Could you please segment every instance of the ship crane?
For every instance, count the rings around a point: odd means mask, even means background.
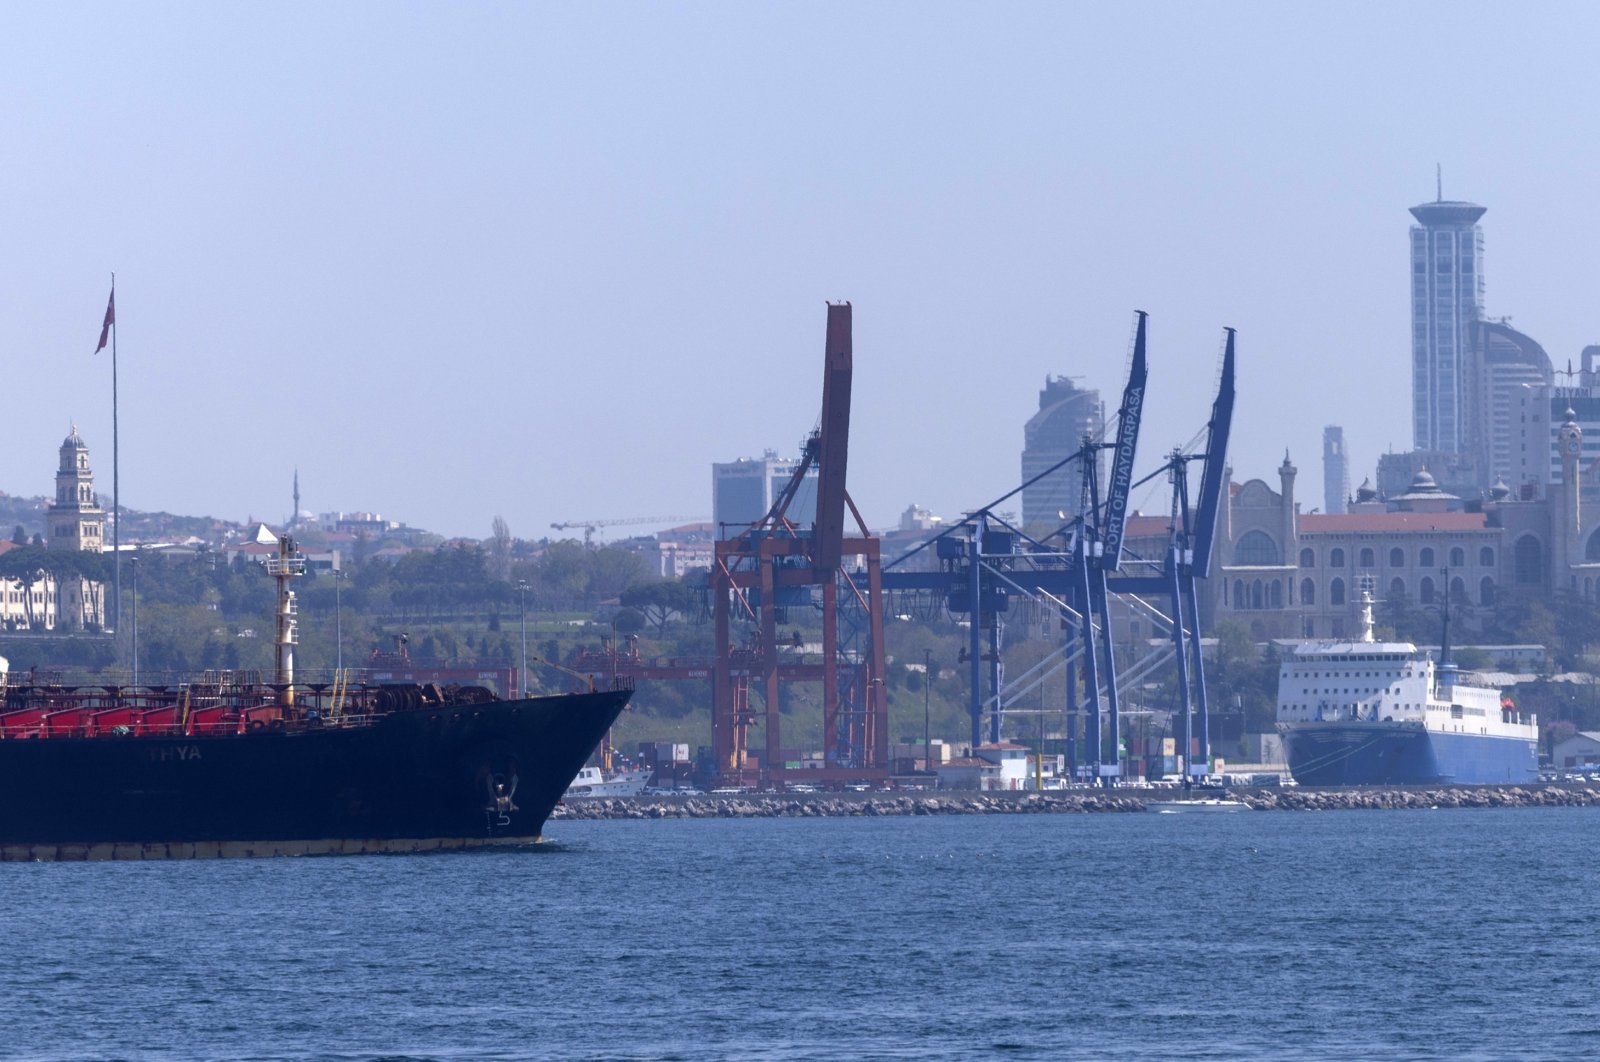
[[[593,549],[593,535],[599,529],[607,527],[678,523],[704,521],[704,517],[666,516],[652,516],[629,518],[582,520],[563,522],[555,522],[550,525],[554,530],[567,530],[582,529],[584,533],[584,546]]]

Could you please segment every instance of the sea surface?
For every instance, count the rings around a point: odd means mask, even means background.
[[[1566,1059],[1600,1055],[1600,937],[1594,919],[1600,874],[1600,808],[1480,810],[555,822],[543,846],[500,852],[199,862],[0,865],[0,1058],[253,1059],[803,1059],[807,1058]]]

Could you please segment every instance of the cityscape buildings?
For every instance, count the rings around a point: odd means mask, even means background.
[[[1216,617],[1233,615],[1259,638],[1339,637],[1353,634],[1360,587],[1370,586],[1378,599],[1437,606],[1444,598],[1478,610],[1491,608],[1507,593],[1541,595],[1567,590],[1594,601],[1600,582],[1600,534],[1592,514],[1600,510],[1600,347],[1585,348],[1580,369],[1557,374],[1541,344],[1503,320],[1484,316],[1482,206],[1440,198],[1413,208],[1410,246],[1415,450],[1379,457],[1376,488],[1364,482],[1345,512],[1333,503],[1344,438],[1331,427],[1324,432],[1324,512],[1301,513],[1295,498],[1295,469],[1286,454],[1275,488],[1258,478],[1234,486],[1223,509],[1211,603]]]

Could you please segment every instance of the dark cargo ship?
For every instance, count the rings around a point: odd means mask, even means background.
[[[70,687],[32,680],[8,685],[0,718],[0,860],[129,859],[419,851],[522,843],[536,840],[549,813],[629,700],[630,689],[506,699],[480,686],[312,684],[294,682],[295,607],[288,581],[303,572],[303,563],[286,537],[268,570],[279,580],[278,669],[275,682],[236,681],[222,674],[168,686]]]

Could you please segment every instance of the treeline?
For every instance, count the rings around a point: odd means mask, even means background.
[[[637,555],[613,548],[588,549],[576,542],[557,542],[533,556],[514,556],[497,566],[492,548],[463,543],[412,552],[394,561],[371,559],[352,562],[341,572],[311,572],[294,583],[300,606],[300,661],[311,668],[360,665],[373,648],[387,648],[393,636],[407,634],[409,655],[420,663],[507,666],[520,657],[519,625],[524,616],[536,634],[530,651],[537,654],[549,635],[541,626],[588,633],[603,612],[605,628],[626,635],[644,629],[662,637],[670,622],[696,611],[700,596],[678,581],[655,579]],[[122,568],[122,621],[115,645],[82,643],[36,630],[7,641],[17,665],[25,668],[40,658],[49,664],[132,667],[136,629],[141,673],[206,669],[270,669],[274,655],[276,584],[260,563],[204,550],[198,554],[150,553],[124,557]],[[109,556],[19,546],[0,556],[0,575],[25,581],[77,575],[106,582],[109,600],[112,571]],[[580,638],[566,637],[554,647],[559,661],[581,645]]]

